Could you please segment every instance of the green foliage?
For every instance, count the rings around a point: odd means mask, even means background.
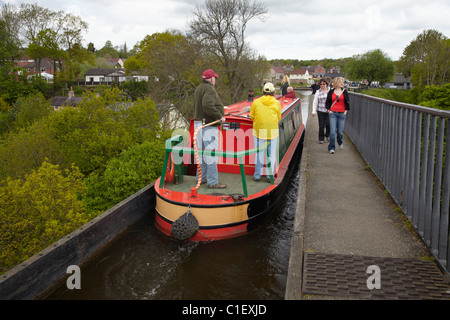
[[[416,104],[432,108],[446,110],[450,110],[450,83],[442,86],[427,86],[422,89],[415,87],[410,90],[382,89],[377,88],[363,91],[360,93],[384,99],[389,100],[412,104]]]
[[[45,121],[42,120],[34,123],[31,127],[6,134],[4,141],[0,141],[0,182],[8,177],[12,179],[22,178],[33,170],[37,170],[42,164],[46,157],[50,162],[58,164],[64,168],[69,168],[71,162],[69,162],[57,143],[49,134],[48,126],[45,125]]]
[[[45,96],[49,90],[49,86],[43,79],[37,78],[32,81],[27,81],[27,73],[21,68],[0,68],[0,97],[11,106],[20,97],[25,97],[29,95],[34,93],[41,92]]]
[[[115,58],[119,58],[119,53],[114,47],[111,41],[109,40],[108,39],[105,43],[104,47],[97,51],[97,53],[96,53],[98,57]]]
[[[442,86],[426,86],[422,92],[422,101],[420,105],[433,108],[446,110],[450,110],[450,84],[446,84]]]
[[[144,99],[149,94],[149,90],[148,83],[145,81],[137,81],[131,80],[125,82],[120,85],[120,89],[127,93],[132,100],[135,101],[139,98]]]
[[[369,84],[374,81],[379,81],[380,83],[384,83],[389,80],[394,76],[394,64],[392,60],[384,53],[380,49],[376,49],[361,55],[355,55],[347,64],[344,71],[348,74],[346,75],[353,80],[365,80],[369,81]]]
[[[100,212],[106,210],[131,195],[138,191],[153,181],[157,179],[161,172],[164,158],[164,141],[147,142],[140,145],[136,145],[123,152],[119,158],[109,160],[105,170],[102,174],[95,172],[86,179],[87,193],[85,200],[89,211],[94,212]]]
[[[377,88],[371,88],[373,89],[364,90],[360,93],[364,94],[384,99],[389,100],[407,103],[412,103],[410,93],[412,92],[409,90],[385,89]]]
[[[30,125],[35,121],[48,116],[52,110],[49,100],[48,102],[40,91],[37,93],[28,95],[28,96],[19,98],[14,105],[12,112],[15,119],[13,125],[16,128],[24,128]]]
[[[158,139],[161,133],[157,112],[154,106],[154,102],[149,99],[132,102],[127,99],[118,88],[105,90],[103,97],[98,97],[93,93],[87,94],[77,108],[67,108],[51,115],[49,122],[52,137],[57,141],[63,151],[80,169],[86,175],[96,170],[103,170],[108,160],[118,156],[122,151],[135,144]]]
[[[22,179],[13,180],[8,178],[4,186],[0,186],[0,249],[0,273],[4,272],[15,265],[21,262],[88,222],[92,217],[87,214],[85,207],[80,198],[85,192],[85,188],[82,182],[82,175],[76,167],[62,172],[57,165],[53,165],[47,162],[43,162],[42,166]]]
[[[419,34],[404,50],[399,62],[399,69],[405,77],[411,75],[414,86],[422,88],[427,85],[442,85],[449,82],[450,78],[450,40],[440,32],[432,29],[428,29]]]

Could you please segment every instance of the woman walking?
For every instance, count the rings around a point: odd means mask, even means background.
[[[328,150],[330,154],[335,154],[335,145],[336,139],[339,146],[339,149],[343,150],[343,135],[346,117],[347,113],[350,109],[350,104],[348,92],[344,88],[344,79],[341,77],[337,77],[333,79],[333,89],[329,91],[327,97],[325,105],[327,110],[329,114],[330,130],[330,141],[328,146]]]
[[[316,91],[314,98],[312,110],[312,115],[314,118],[317,112],[318,117],[319,129],[318,137],[320,144],[323,144],[326,137],[329,141],[330,131],[330,127],[328,111],[325,105],[326,100],[329,89],[328,84],[325,79],[321,79],[319,82],[320,89]]]

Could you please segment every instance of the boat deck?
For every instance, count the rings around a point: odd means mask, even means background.
[[[212,189],[208,188],[207,184],[200,185],[199,189],[197,190],[198,194],[217,195],[242,194],[244,193],[241,178],[241,176],[239,175],[227,173],[219,173],[219,181],[227,185],[226,189]],[[197,180],[195,176],[183,175],[183,182],[179,184],[166,183],[165,188],[173,191],[184,192],[191,193],[191,188],[196,186]],[[263,176],[259,183],[252,180],[252,175],[245,175],[246,179],[248,194],[249,196],[257,193],[261,191],[270,186],[270,183],[266,182]]]

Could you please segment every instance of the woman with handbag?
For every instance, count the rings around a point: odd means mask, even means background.
[[[335,145],[336,139],[339,146],[339,149],[343,150],[343,135],[346,117],[347,113],[350,109],[350,104],[348,92],[344,88],[344,79],[341,77],[337,77],[333,79],[333,89],[328,92],[327,99],[325,105],[327,109],[329,114],[330,130],[330,141],[328,146],[328,150],[330,154],[335,154]]]

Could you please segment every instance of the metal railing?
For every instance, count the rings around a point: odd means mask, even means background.
[[[347,117],[345,127],[346,132],[360,153],[403,211],[443,268],[450,272],[449,204],[450,192],[450,151],[446,144],[450,139],[450,131],[449,124],[450,112],[386,100],[355,93],[350,93],[351,109]]]

